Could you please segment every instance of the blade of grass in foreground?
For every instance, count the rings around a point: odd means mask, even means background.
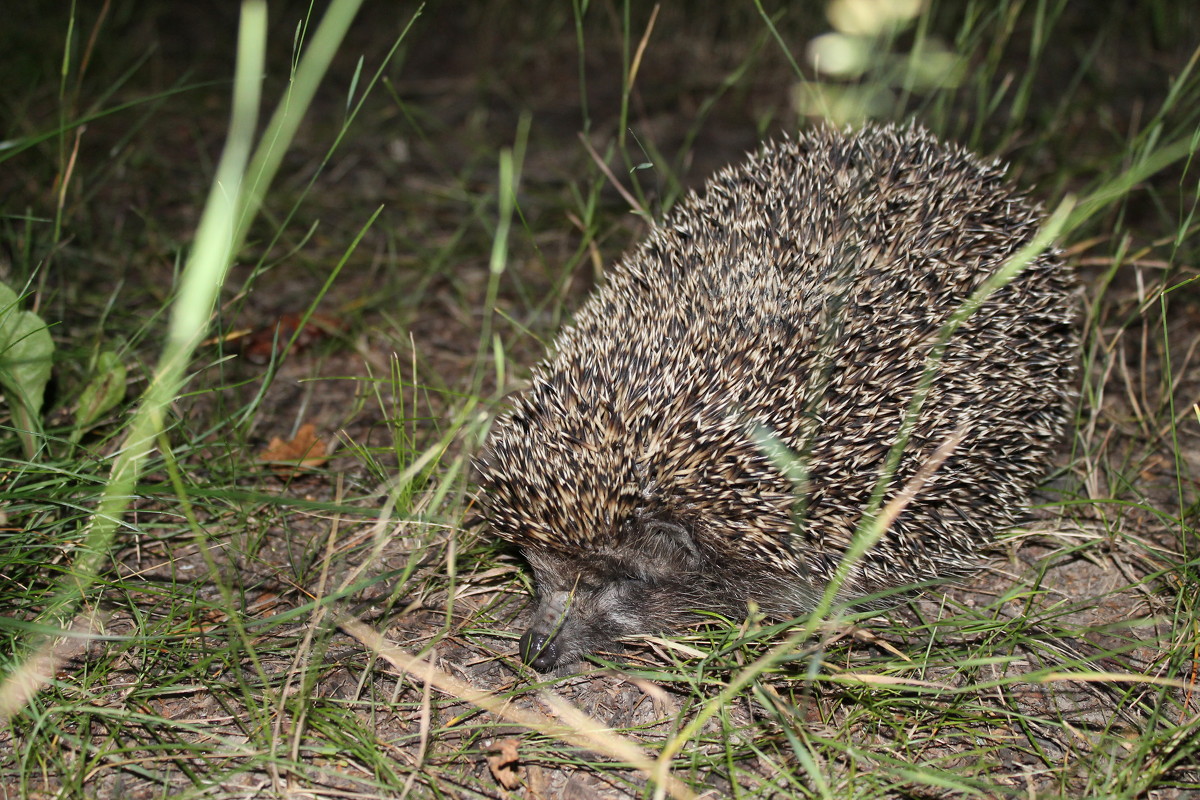
[[[265,0],[246,0],[242,7],[229,134],[171,312],[166,339],[157,367],[115,458],[105,492],[76,552],[73,568],[37,621],[41,629],[65,630],[105,560],[138,479],[163,427],[164,411],[182,389],[194,349],[206,334],[216,297],[274,170],[262,162],[262,153],[281,154],[289,145],[296,126],[281,129],[273,124],[255,151],[254,132],[257,124],[265,60],[267,15]],[[300,63],[292,94],[281,101],[288,113],[275,112],[293,121],[303,116],[332,55],[359,7],[361,0],[334,0]],[[54,670],[44,668],[52,645],[44,632],[27,637],[25,655],[0,685],[0,720],[17,713]],[[248,170],[252,152],[260,153],[255,169]]]

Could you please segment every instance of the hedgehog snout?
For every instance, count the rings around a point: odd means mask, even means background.
[[[557,637],[565,623],[567,608],[571,597],[566,591],[557,591],[549,594],[540,604],[530,629],[520,637],[519,652],[524,662],[539,672],[545,672],[554,668],[562,655]]]
[[[536,629],[532,628],[520,637],[519,650],[523,661],[538,672],[548,672],[555,668],[560,658],[560,654],[558,645],[554,638]]]

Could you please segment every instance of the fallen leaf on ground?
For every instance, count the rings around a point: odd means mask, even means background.
[[[517,772],[517,765],[519,761],[518,739],[508,738],[495,742],[490,749],[494,753],[487,756],[488,765],[493,776],[504,788],[511,790],[519,786],[520,782]]]
[[[278,437],[273,438],[266,449],[259,454],[260,460],[267,462],[277,471],[289,475],[294,475],[304,470],[318,467],[327,461],[328,457],[325,443],[317,439],[314,424],[306,423],[300,427],[294,438],[287,442]]]
[[[339,331],[345,330],[345,324],[340,320],[328,314],[311,314],[305,323],[303,314],[287,313],[281,315],[270,324],[244,334],[239,342],[242,355],[254,364],[266,364],[271,358],[272,352],[281,353],[295,335],[291,351],[295,353],[303,350]]]

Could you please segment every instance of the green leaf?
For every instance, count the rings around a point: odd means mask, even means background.
[[[14,423],[27,457],[32,458],[36,455],[42,432],[40,413],[43,403],[45,387],[50,377],[54,345],[46,325],[34,312],[17,310],[17,294],[6,285],[0,283],[0,387],[7,396]]]
[[[91,379],[80,395],[74,412],[76,429],[72,436],[76,440],[91,427],[104,414],[123,400],[126,392],[126,368],[113,351],[102,351],[98,357]]]

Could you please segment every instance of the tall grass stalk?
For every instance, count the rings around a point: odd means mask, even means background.
[[[60,633],[74,616],[109,554],[111,544],[156,441],[162,442],[165,411],[182,390],[194,351],[207,332],[217,296],[233,258],[237,254],[269,184],[330,61],[362,0],[334,0],[298,67],[292,93],[282,100],[269,127],[255,150],[254,139],[260,105],[266,50],[267,14],[266,0],[246,0],[241,9],[231,115],[227,139],[172,306],[165,343],[154,373],[131,420],[95,512],[74,552],[74,565],[37,621],[39,629],[25,638],[26,659],[0,687],[0,697],[18,690],[14,677],[23,674],[47,637]],[[6,708],[15,709],[16,703],[6,703]]]

